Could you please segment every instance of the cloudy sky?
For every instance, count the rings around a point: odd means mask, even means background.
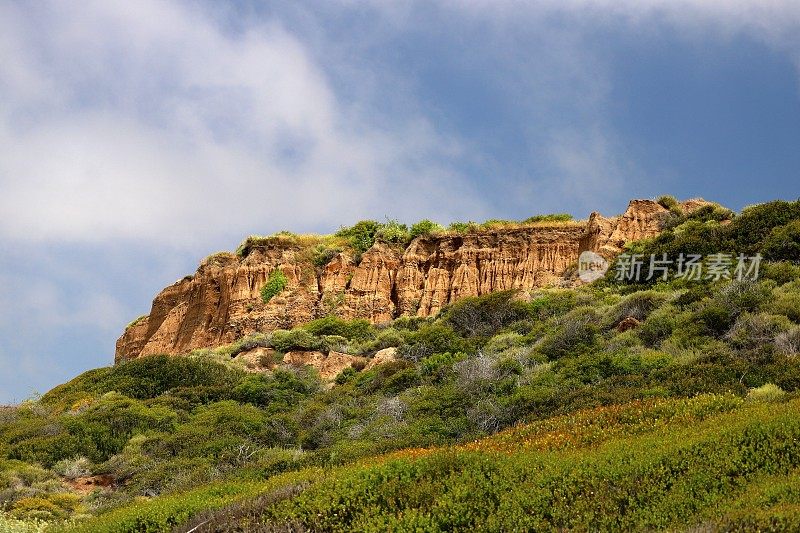
[[[245,235],[283,230],[328,232],[362,218],[441,221],[522,218],[538,213],[568,211],[581,218],[594,209],[611,215],[622,211],[629,199],[670,193],[682,198],[701,196],[737,209],[762,200],[798,198],[800,185],[800,4],[795,0],[443,0],[219,2],[90,0],[67,2],[0,0],[0,403],[23,400],[87,369],[112,363],[115,340],[129,320],[148,311],[155,292],[193,270],[200,259],[214,251],[234,248]]]

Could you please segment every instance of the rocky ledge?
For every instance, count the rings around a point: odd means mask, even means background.
[[[460,298],[511,289],[529,289],[580,283],[573,275],[579,254],[588,249],[611,259],[629,241],[656,236],[670,212],[653,200],[632,200],[623,215],[607,218],[593,212],[586,221],[491,229],[459,234],[453,232],[417,237],[403,250],[378,241],[356,262],[353,254],[343,250],[322,268],[317,268],[309,257],[307,244],[296,239],[276,237],[249,248],[243,254],[223,253],[213,255],[202,262],[194,275],[188,276],[161,291],[154,300],[150,314],[132,323],[117,341],[115,362],[158,353],[175,354],[231,343],[242,336],[296,326],[330,313],[346,319],[363,318],[377,324],[405,315],[426,317],[437,314],[444,306]],[[288,283],[284,290],[264,304],[259,293],[274,269],[280,269]],[[684,210],[692,210],[708,203],[701,200],[690,200],[679,205]]]

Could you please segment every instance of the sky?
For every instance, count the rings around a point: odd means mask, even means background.
[[[283,230],[328,233],[363,218],[436,221],[518,219],[541,213],[568,212],[581,219],[594,210],[610,216],[622,212],[630,199],[671,194],[679,198],[704,197],[737,210],[757,202],[800,197],[800,3],[795,0],[408,0],[171,1],[140,0],[28,1],[0,0],[0,404],[17,402],[46,391],[88,369],[113,364],[114,343],[130,320],[148,312],[155,293],[193,270],[211,252],[234,249],[245,236]]]

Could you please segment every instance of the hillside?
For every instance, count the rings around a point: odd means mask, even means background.
[[[551,530],[792,531],[800,529],[800,456],[800,201],[763,203],[735,214],[711,203],[682,204],[665,197],[658,202],[635,202],[620,218],[569,222],[492,223],[463,232],[436,230],[392,240],[385,233],[359,248],[351,227],[332,237],[248,239],[239,253],[208,258],[197,273],[160,293],[149,316],[128,327],[116,365],[90,371],[30,402],[0,410],[0,531],[465,531]],[[360,290],[356,279],[372,279],[377,257],[391,252],[398,260],[382,272],[395,285],[413,266],[426,274],[414,287],[438,287],[437,270],[452,284],[455,271],[506,272],[506,277],[480,274],[468,292],[446,289],[447,299],[404,314],[396,304],[386,316],[360,314],[379,293]],[[301,306],[300,255],[336,244],[342,249],[315,263],[315,287],[325,287],[326,273],[360,252],[340,306],[329,311]],[[524,241],[541,252],[545,238],[558,234],[570,253],[552,261],[547,284],[520,277],[516,253]],[[627,254],[663,258],[702,254],[703,275],[692,279],[677,260],[649,279],[623,276]],[[577,283],[573,265],[582,250],[596,251],[613,262],[605,277],[591,283]],[[757,271],[735,272],[737,255],[763,258]],[[279,324],[268,318],[296,308],[309,313]],[[412,263],[421,248],[435,246],[423,262]],[[714,269],[727,257],[728,276]],[[164,341],[164,353],[146,355]]]

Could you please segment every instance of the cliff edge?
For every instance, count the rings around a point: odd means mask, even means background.
[[[588,249],[611,259],[627,242],[658,235],[670,211],[653,200],[632,200],[624,214],[609,219],[593,212],[586,222],[546,223],[476,230],[465,233],[448,232],[417,237],[404,249],[378,241],[357,260],[353,251],[341,250],[322,267],[312,257],[313,239],[279,235],[249,245],[238,253],[217,253],[204,260],[195,273],[162,290],[154,299],[151,312],[128,326],[116,344],[115,362],[158,353],[177,354],[230,343],[249,334],[296,326],[330,313],[346,319],[363,318],[377,324],[402,316],[431,316],[456,299],[510,289],[528,289],[579,283],[572,275],[580,253]],[[288,281],[285,289],[264,304],[260,292],[273,270],[280,270]],[[701,200],[690,200],[679,205],[682,210],[692,210],[708,203]]]

